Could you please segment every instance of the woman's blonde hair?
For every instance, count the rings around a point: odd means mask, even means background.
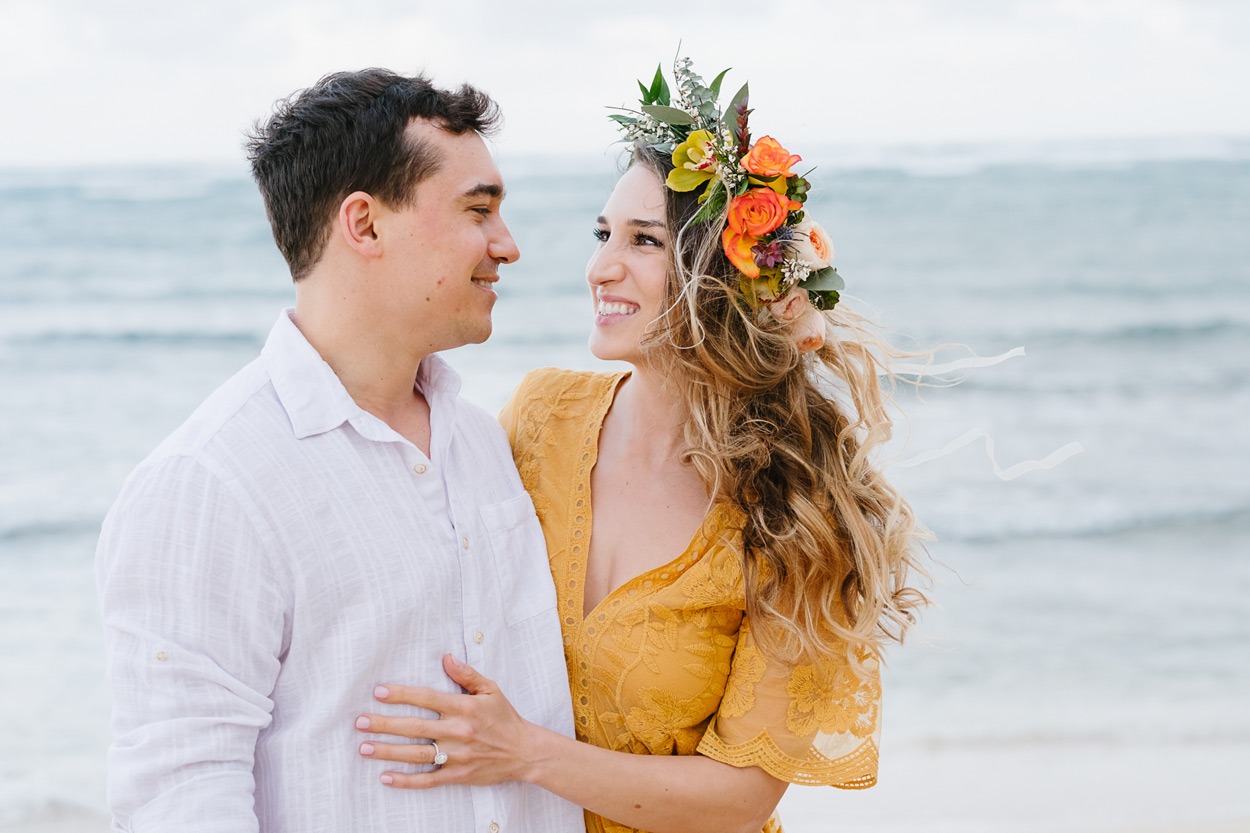
[[[766,651],[784,661],[845,649],[857,669],[889,641],[901,641],[927,597],[907,582],[910,570],[929,578],[918,560],[925,532],[908,503],[871,462],[872,451],[890,437],[892,424],[880,380],[891,357],[900,355],[878,336],[869,321],[839,305],[825,315],[828,324],[825,345],[808,358],[799,355],[785,324],[759,312],[740,292],[738,273],[725,256],[720,241],[723,219],[691,224],[698,207],[696,195],[664,188],[671,257],[665,310],[650,329],[644,343],[649,361],[677,386],[687,412],[684,459],[694,466],[715,500],[737,506],[743,518],[742,550],[747,612]],[[663,181],[672,167],[669,155],[636,145],[632,164],[645,166]]]

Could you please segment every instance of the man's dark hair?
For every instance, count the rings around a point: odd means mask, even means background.
[[[326,75],[312,87],[277,103],[267,123],[257,123],[246,145],[254,179],[259,186],[277,246],[283,254],[296,282],[308,274],[323,254],[339,204],[351,192],[364,190],[392,209],[407,206],[415,197],[417,184],[437,172],[442,160],[428,143],[407,140],[403,133],[413,118],[423,118],[456,135],[471,131],[489,135],[500,120],[497,105],[484,93],[466,84],[454,92],[435,88],[425,76],[405,77],[377,68]]]

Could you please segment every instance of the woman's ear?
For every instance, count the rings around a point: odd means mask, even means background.
[[[375,198],[363,191],[357,191],[348,195],[340,205],[337,221],[338,230],[349,247],[365,258],[378,258],[382,252],[382,245],[375,226],[380,217],[381,206]]]

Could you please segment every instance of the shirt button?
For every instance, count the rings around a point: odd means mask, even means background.
[[[161,651],[156,654],[156,658],[159,662],[163,662],[167,660],[167,655],[165,651]]]
[[[462,537],[461,541],[461,545],[463,549],[468,550],[469,548],[469,541],[467,537]]]
[[[482,644],[484,640],[484,633],[480,630],[475,632],[473,637],[476,644]]]
[[[489,833],[499,833],[500,829],[500,825],[498,823],[492,822],[488,829]]]
[[[423,463],[416,463],[413,468],[414,472],[418,474],[424,474],[427,470],[427,466]]]

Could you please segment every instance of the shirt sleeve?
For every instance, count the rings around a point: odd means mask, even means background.
[[[845,654],[825,656],[813,662],[790,665],[767,660],[756,644],[749,622],[743,619],[724,697],[696,751],[709,757],[736,766],[759,766],[775,777],[791,783],[861,789],[876,784],[879,735],[880,686],[877,679],[858,676]],[[871,658],[864,661],[868,675],[877,672],[877,663]]]
[[[106,520],[97,552],[97,578],[105,634],[107,667],[113,696],[113,743],[109,751],[109,800],[117,830],[235,833],[259,830],[254,808],[253,766],[258,732],[270,723],[273,703],[270,699],[288,636],[287,609],[264,542],[246,508],[220,480],[191,458],[173,458],[145,467],[132,476]]]

